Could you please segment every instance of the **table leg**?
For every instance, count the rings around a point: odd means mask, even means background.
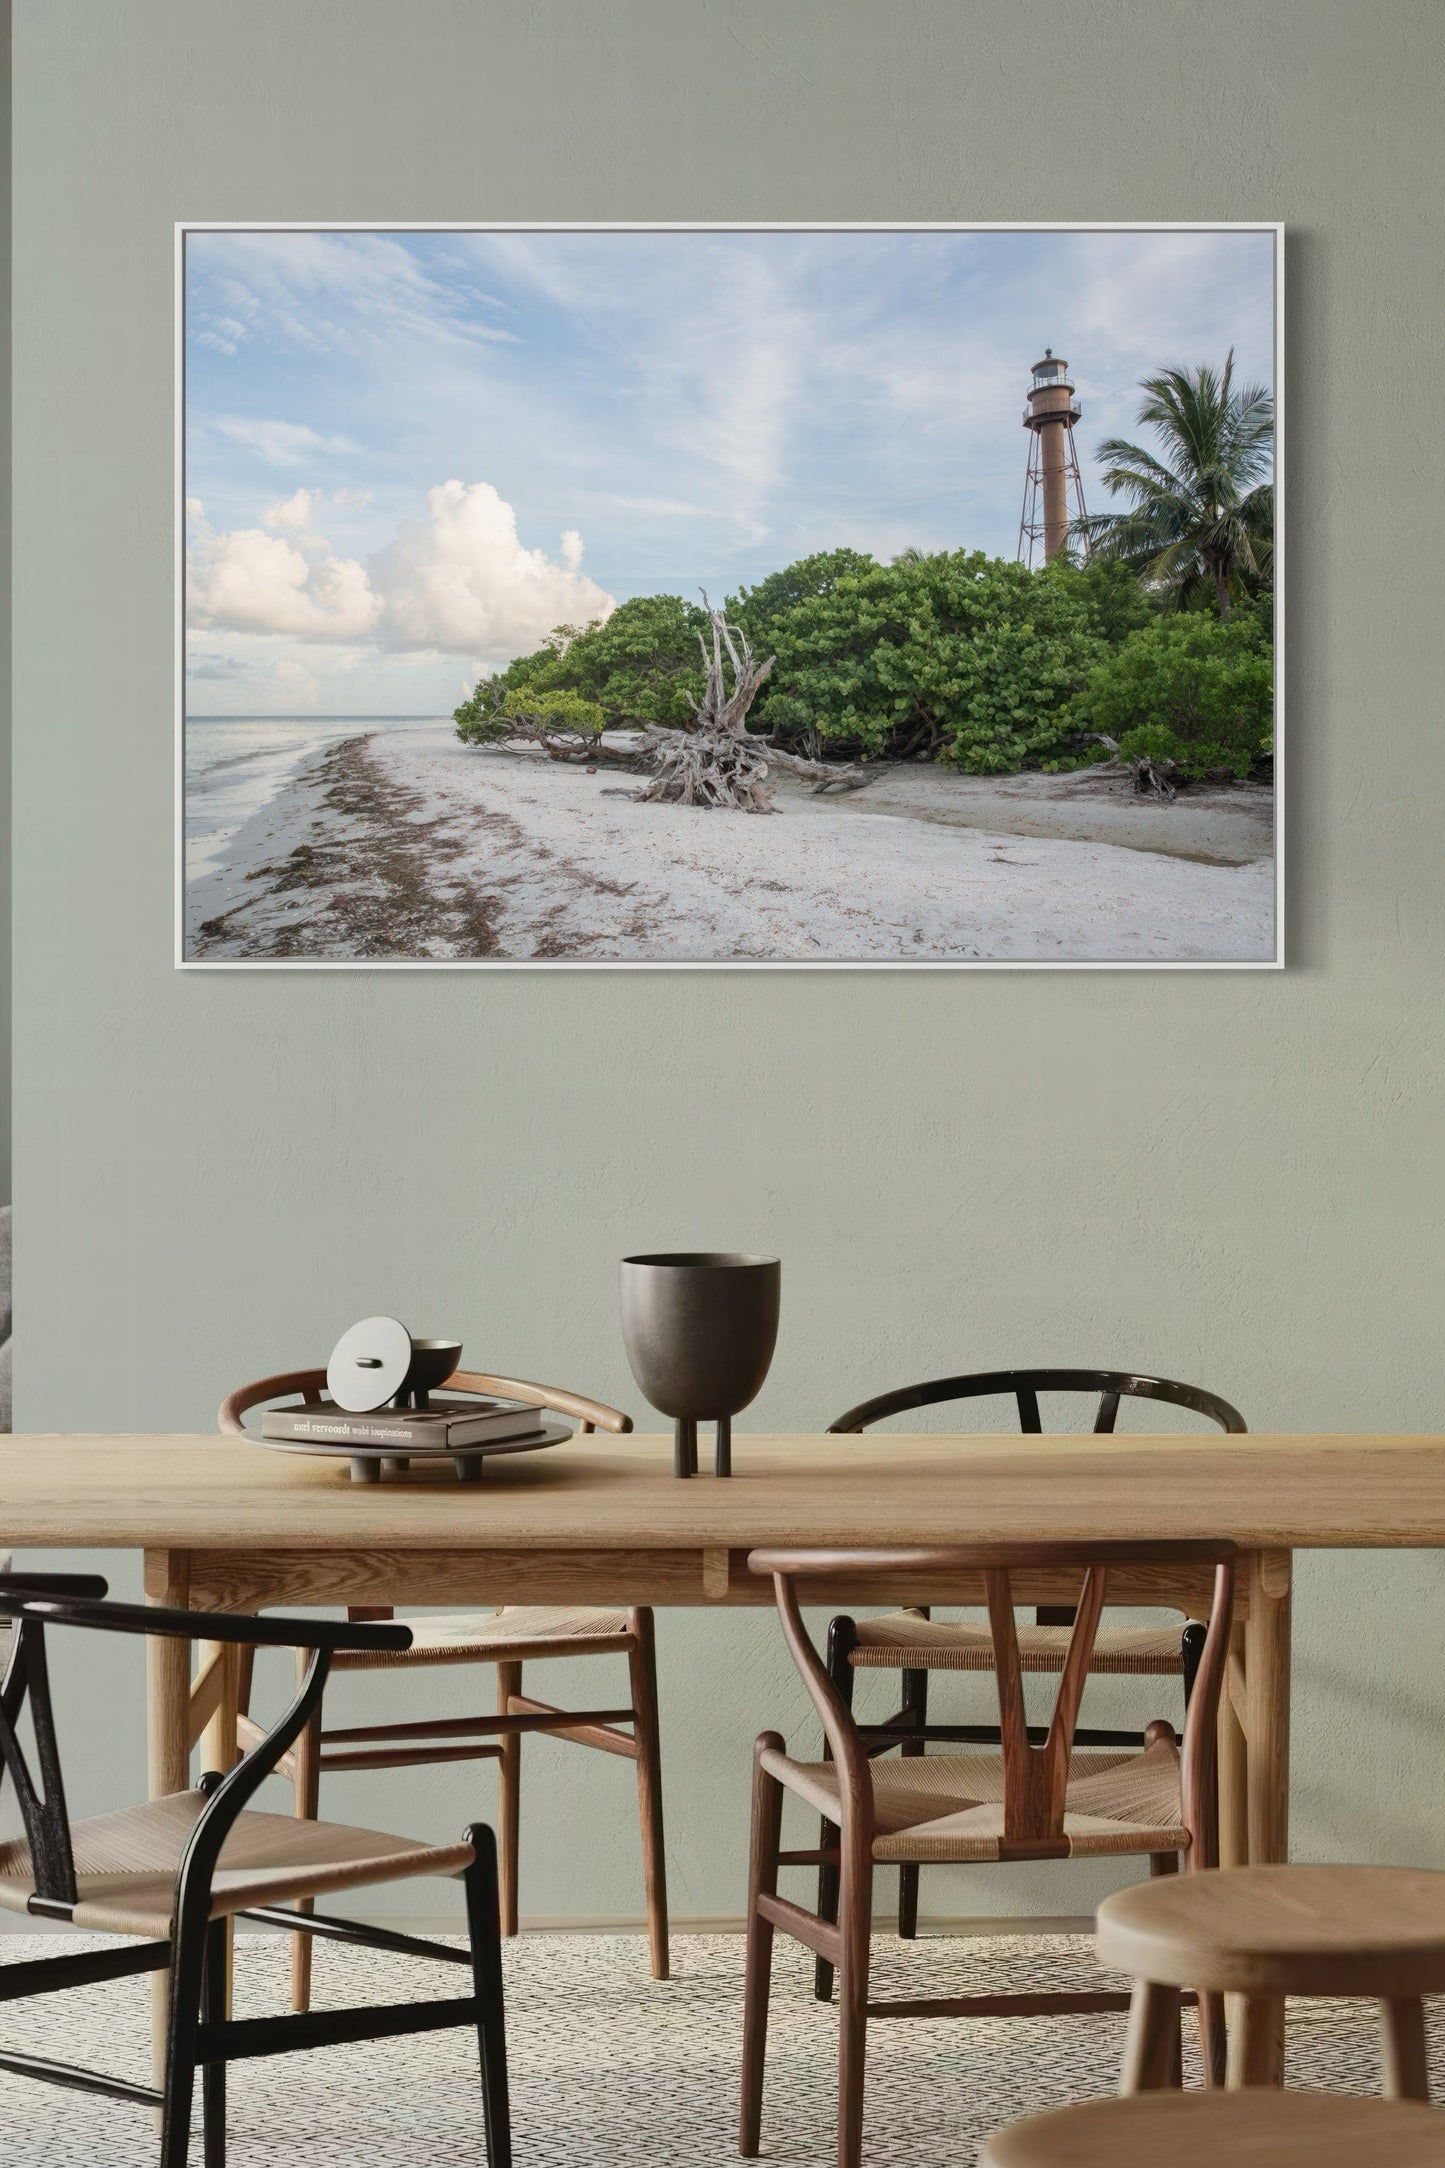
[[[148,1773],[150,1798],[159,1798],[188,1788],[190,1747],[190,1643],[179,1639],[152,1637],[146,1641],[148,1708]],[[189,1558],[187,1553],[148,1550],[145,1556],[145,1587],[147,1602],[164,1607],[186,1607],[189,1599]],[[152,1974],[152,2032],[154,2084],[164,2086],[169,1979],[165,1970]]]
[[[201,1735],[199,1765],[202,1771],[228,1772],[238,1759],[238,1693],[240,1649],[238,1645],[203,1642],[200,1646],[200,1664],[202,1668],[214,1657],[221,1661],[222,1679],[218,1702]]]
[[[146,1642],[148,1701],[148,1768],[150,1797],[157,1798],[186,1789],[189,1784],[191,1645],[182,1639],[156,1636]],[[189,1600],[189,1557],[184,1552],[147,1552],[145,1562],[146,1601],[162,1607],[186,1608]]]
[[[1250,1602],[1246,1621],[1247,1751],[1247,1808],[1249,1859],[1253,1865],[1287,1860],[1290,1708],[1291,1554],[1285,1550],[1250,1553],[1245,1565]]]
[[[1285,1862],[1288,1857],[1288,1817],[1291,1655],[1291,1553],[1271,1550],[1249,1553],[1245,1565],[1248,1606],[1246,1622],[1247,1792],[1248,1855],[1251,1865]],[[1268,2048],[1255,2037],[1248,2042],[1247,2057],[1254,2083],[1284,2083],[1284,2005],[1271,1999],[1271,2007],[1258,2013],[1258,2028],[1268,2027]]]
[[[199,1645],[199,1667],[203,1669],[212,1658],[218,1659],[221,1667],[220,1697],[202,1732],[200,1741],[199,1770],[227,1773],[239,1759],[238,1728],[239,1677],[241,1651],[239,1645],[204,1642]],[[226,1959],[221,1990],[222,2017],[230,2017],[236,1922],[229,1918],[225,1924]]]
[[[1242,1621],[1234,1630],[1219,1714],[1219,1850],[1221,1867],[1230,1868],[1244,1865],[1248,1858],[1247,1738],[1241,1713],[1246,1707],[1245,1630]]]

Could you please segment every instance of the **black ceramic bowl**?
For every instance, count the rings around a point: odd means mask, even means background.
[[[450,1340],[413,1338],[411,1359],[402,1387],[403,1405],[409,1397],[415,1406],[424,1406],[428,1392],[441,1385],[459,1367],[463,1344]]]

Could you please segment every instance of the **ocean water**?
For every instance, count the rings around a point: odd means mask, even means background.
[[[338,740],[366,731],[416,729],[445,719],[436,717],[266,717],[187,718],[185,729],[185,805],[186,877],[189,882],[224,864],[228,844],[245,822],[275,797],[297,770]]]

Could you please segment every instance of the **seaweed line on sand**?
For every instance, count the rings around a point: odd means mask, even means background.
[[[199,925],[189,947],[194,958],[220,953],[233,958],[434,956],[488,957],[497,953],[497,899],[463,878],[445,880],[445,861],[466,853],[470,840],[441,818],[426,818],[421,794],[380,773],[367,754],[367,737],[359,734],[336,745],[309,771],[326,817],[311,824],[326,829],[325,839],[299,843],[277,861],[256,867],[245,878],[256,885],[255,894]],[[267,907],[292,892],[313,904],[278,926]],[[514,826],[504,814],[482,817]]]

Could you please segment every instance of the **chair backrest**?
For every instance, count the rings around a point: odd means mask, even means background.
[[[851,1409],[828,1427],[832,1433],[857,1433],[895,1414],[952,1400],[1009,1395],[1016,1399],[1021,1432],[1034,1435],[1043,1431],[1037,1397],[1042,1391],[1099,1395],[1099,1403],[1093,1428],[1096,1433],[1113,1433],[1121,1398],[1141,1398],[1182,1406],[1210,1419],[1226,1433],[1243,1434],[1248,1430],[1244,1419],[1234,1407],[1211,1392],[1172,1380],[1145,1375],[1090,1369],[1026,1369],[970,1374],[925,1382],[879,1395]]]
[[[75,1869],[49,1682],[43,1625],[22,1619],[13,1633],[0,1694],[0,1791],[7,1775],[13,1784],[30,1852],[36,1894],[42,1899],[73,1906],[77,1899]],[[17,1726],[28,1701],[35,1749],[34,1769],[19,1740]],[[26,1591],[8,1583],[0,1585],[0,1595],[11,1591],[15,1606],[7,1615],[18,1620],[27,1600]],[[103,1596],[106,1585],[102,1580],[98,1589]]]
[[[632,1419],[625,1413],[570,1391],[516,1379],[459,1370],[444,1382],[447,1391],[523,1401],[528,1405],[566,1415],[577,1422],[584,1433],[597,1429],[620,1435],[632,1431]],[[249,1410],[273,1401],[299,1395],[303,1405],[315,1406],[321,1402],[328,1378],[324,1368],[276,1374],[237,1388],[224,1399],[218,1412],[218,1429],[225,1434],[245,1434],[244,1416]]]
[[[412,1645],[410,1629],[397,1625],[342,1623],[310,1617],[263,1618],[106,1601],[107,1583],[100,1577],[10,1573],[0,1580],[0,1618],[15,1622],[12,1643],[0,1690],[0,1785],[7,1774],[15,1788],[30,1854],[34,1889],[30,1910],[65,1917],[77,1900],[75,1867],[48,1672],[45,1633],[49,1625],[76,1626],[148,1637],[205,1638],[249,1646],[259,1644],[309,1650],[312,1657],[294,1700],[281,1719],[219,1784],[186,1850],[213,1864],[226,1829],[303,1729],[318,1704],[334,1651],[400,1652]],[[28,1708],[34,1744],[34,1766],[19,1737],[20,1720]]]
[[[801,1604],[810,1601],[808,1582],[884,1578],[904,1602],[926,1604],[963,1575],[982,1575],[993,1645],[1004,1771],[1003,1859],[1065,1856],[1064,1811],[1070,1753],[1111,1567],[1214,1568],[1214,1589],[1206,1637],[1185,1719],[1182,1778],[1185,1823],[1203,1851],[1203,1864],[1213,1864],[1217,1821],[1217,1719],[1232,1622],[1235,1546],[1222,1541],[1027,1542],[911,1549],[849,1550],[758,1549],[749,1554],[749,1570],[771,1577],[785,1637],[820,1717],[833,1759],[838,1764],[845,1835],[850,1820],[871,1836],[874,1821],[871,1764],[851,1711],[838,1692],[803,1622]],[[1041,1747],[1031,1744],[1026,1720],[1022,1668],[1014,1618],[1013,1575],[1039,1569],[1077,1568],[1082,1576],[1076,1612],[1047,1737]]]

